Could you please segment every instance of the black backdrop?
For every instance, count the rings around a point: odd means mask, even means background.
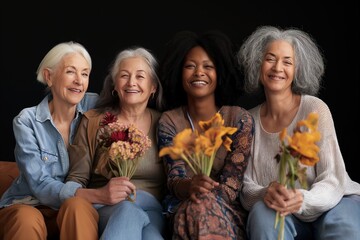
[[[285,4],[272,1],[266,4],[255,1],[249,3],[221,1],[192,1],[185,0],[176,2],[168,1],[162,3],[154,1],[139,2],[131,1],[120,1],[114,5],[103,3],[95,5],[88,3],[83,5],[66,2],[52,3],[50,8],[45,4],[34,4],[26,6],[16,1],[10,2],[8,7],[1,7],[1,92],[0,96],[1,112],[1,160],[14,160],[13,151],[15,145],[12,129],[12,119],[25,107],[36,105],[44,97],[44,86],[36,81],[36,68],[49,49],[59,42],[73,40],[82,43],[89,51],[93,60],[93,69],[90,82],[89,91],[100,92],[101,86],[109,65],[119,50],[134,45],[140,45],[149,49],[160,59],[163,53],[163,47],[175,32],[182,30],[191,30],[199,32],[211,29],[220,29],[240,45],[244,39],[258,26],[267,24],[283,27],[297,27],[309,33],[315,38],[322,49],[326,60],[326,71],[322,88],[319,97],[327,103],[333,115],[339,142],[349,175],[356,181],[360,183],[360,175],[356,169],[358,158],[357,153],[359,130],[357,119],[359,112],[359,24],[359,11],[355,3],[328,3],[323,6],[313,6],[307,3],[287,2]],[[256,102],[252,99],[245,99],[240,104],[246,108],[252,107]]]

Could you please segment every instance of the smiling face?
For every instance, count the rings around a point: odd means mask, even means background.
[[[153,83],[150,73],[150,68],[144,59],[140,57],[132,57],[124,60],[119,64],[118,68],[118,72],[116,76],[115,83],[115,89],[118,93],[119,98],[122,106],[129,105],[136,106],[134,105],[146,106],[151,95],[151,94],[156,92],[156,88]]]
[[[291,85],[295,75],[295,64],[294,51],[292,46],[287,42],[282,40],[278,40],[269,44],[266,50],[263,60],[261,68],[261,81],[266,91],[274,92],[278,92],[291,91]]]
[[[198,46],[191,49],[186,56],[183,67],[182,75],[182,79],[183,87],[188,96],[195,97],[205,97],[211,95],[213,98],[217,83],[217,77],[215,65],[203,48]]]
[[[88,63],[85,58],[81,55],[77,53],[70,53],[72,54],[65,55],[62,60],[54,70],[46,69],[44,70],[44,74],[47,84],[51,89],[52,94],[55,101],[63,102],[68,105],[75,105],[79,103],[82,99],[84,95],[87,90],[89,82],[90,71],[90,67]]]

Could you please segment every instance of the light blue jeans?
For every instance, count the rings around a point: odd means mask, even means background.
[[[164,239],[163,235],[165,224],[165,219],[163,215],[163,210],[161,205],[155,197],[147,192],[141,190],[137,190],[136,195],[136,202],[123,201],[115,205],[110,206],[96,205],[97,210],[99,214],[99,235],[101,236],[100,240],[110,240],[114,239],[119,240],[140,240],[144,239],[155,240],[160,240]]]
[[[335,207],[321,215],[318,219],[312,222],[304,222],[300,220],[293,215],[288,215],[285,219],[285,224],[284,239],[289,240],[294,239],[301,240],[310,239],[321,240],[319,239],[334,240],[344,239],[351,240],[360,240],[360,195],[351,195],[349,196],[344,196],[340,202]],[[276,212],[265,205],[263,201],[259,201],[254,205],[249,214],[247,225],[247,233],[250,240],[272,240],[277,239],[278,230],[274,228],[274,223]]]

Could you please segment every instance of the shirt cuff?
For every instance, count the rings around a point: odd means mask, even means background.
[[[77,189],[80,188],[82,188],[82,185],[76,182],[72,181],[69,181],[65,183],[61,190],[59,195],[61,202],[63,202],[67,199],[71,197],[74,197]]]

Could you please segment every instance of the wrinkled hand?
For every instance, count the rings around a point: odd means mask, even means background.
[[[303,196],[301,192],[297,189],[288,189],[279,183],[277,182],[272,182],[268,187],[264,199],[265,204],[270,208],[274,209],[275,211],[279,211],[281,216],[285,216],[292,213],[296,213],[300,209],[303,202]]]
[[[109,180],[109,182],[103,187],[99,188],[101,196],[103,199],[104,204],[109,205],[113,205],[119,202],[124,200],[130,195],[135,192],[136,188],[134,184],[130,182],[128,177],[114,177]]]
[[[207,176],[202,174],[198,174],[193,176],[191,181],[189,191],[191,200],[197,203],[199,203],[201,202],[199,198],[198,197],[199,195],[208,193],[209,192],[215,187],[219,185],[220,184]]]

